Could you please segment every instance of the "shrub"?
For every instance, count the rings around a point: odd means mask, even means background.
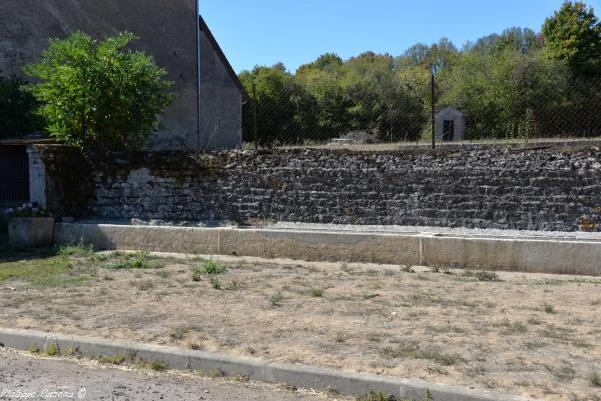
[[[122,33],[99,42],[78,31],[65,40],[51,39],[39,62],[25,67],[24,71],[38,82],[27,87],[39,103],[38,114],[44,117],[50,134],[61,141],[84,149],[96,146],[111,149],[137,149],[143,145],[157,125],[159,114],[173,102],[171,91],[173,83],[163,79],[167,71],[156,66],[150,57],[143,53],[126,49],[127,45],[136,38],[132,33]]]

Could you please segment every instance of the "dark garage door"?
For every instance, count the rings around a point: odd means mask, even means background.
[[[0,205],[5,206],[14,206],[29,201],[29,179],[28,156],[24,146],[0,146]]]

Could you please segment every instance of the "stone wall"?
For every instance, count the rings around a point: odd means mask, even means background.
[[[202,155],[175,153],[146,153],[114,155],[108,159],[90,161],[90,175],[77,190],[86,194],[77,210],[80,217],[180,221],[196,221],[210,219],[244,221],[255,219],[320,223],[426,225],[438,226],[552,230],[579,230],[579,221],[589,229],[597,229],[593,222],[600,217],[597,208],[601,206],[601,151],[594,147],[580,150],[529,150],[485,149],[472,151],[390,152],[381,153],[314,150],[280,150],[272,152],[226,152]],[[56,151],[47,146],[42,152],[47,164],[57,164],[61,158],[51,157]],[[62,179],[51,172],[47,178],[55,183]],[[47,166],[46,171],[62,171]]]

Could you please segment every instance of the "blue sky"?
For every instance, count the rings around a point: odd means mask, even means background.
[[[281,61],[293,72],[299,65],[312,61],[325,52],[335,52],[345,59],[369,50],[398,55],[417,42],[432,43],[445,35],[459,47],[467,41],[514,26],[528,27],[538,32],[545,18],[562,5],[562,0],[255,0],[199,0],[201,12],[237,72],[258,65],[272,65]],[[601,15],[601,0],[590,0],[586,2],[595,8],[597,15]]]

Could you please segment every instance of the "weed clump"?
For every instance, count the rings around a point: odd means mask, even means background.
[[[414,267],[409,264],[405,264],[407,265],[401,265],[400,268],[402,272],[409,273],[415,273]]]
[[[203,272],[210,275],[221,274],[226,272],[227,268],[219,263],[214,261],[205,261],[201,266]]]
[[[166,362],[160,361],[153,361],[151,364],[151,369],[157,371],[163,371],[167,370],[168,366]]]
[[[151,262],[151,258],[148,252],[140,252],[135,254],[125,255],[123,259],[115,263],[110,264],[106,267],[110,269],[119,270],[148,269],[156,268],[161,267],[156,265]],[[117,256],[122,256],[119,254],[114,254]]]
[[[356,401],[396,401],[395,397],[389,394],[386,394],[382,392],[373,392],[373,391],[368,394],[356,397]]]
[[[98,355],[96,359],[101,363],[115,365],[120,365],[126,361],[127,357],[125,354],[118,353],[110,356],[102,355]]]
[[[202,272],[199,266],[194,266],[192,270],[192,281],[196,282],[200,282],[202,279]]]
[[[500,281],[497,273],[491,271],[479,270],[465,270],[462,275],[463,277],[476,279],[477,281],[486,282]]]

